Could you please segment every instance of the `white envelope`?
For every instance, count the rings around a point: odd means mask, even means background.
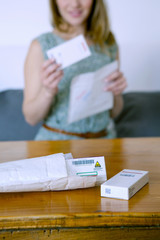
[[[119,62],[115,61],[111,63],[106,65],[97,71],[83,74],[77,76],[72,80],[70,90],[69,110],[68,115],[68,123],[72,123],[74,122],[93,115],[104,111],[112,108],[113,106],[113,93],[104,91],[104,78],[106,77],[113,72],[118,69],[118,63]]]
[[[63,69],[91,55],[91,53],[86,41],[83,35],[80,35],[76,37],[51,49],[47,51],[48,58],[54,58],[58,64],[62,64],[62,66],[61,68]]]

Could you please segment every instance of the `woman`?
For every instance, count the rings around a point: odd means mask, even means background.
[[[121,94],[126,87],[126,81],[122,73],[118,70],[105,79],[106,83],[105,91],[111,91],[114,96],[114,106],[112,110],[103,112],[70,124],[67,123],[70,83],[73,78],[83,73],[92,72],[115,60],[118,56],[118,49],[113,35],[110,30],[108,16],[103,0],[50,0],[50,4],[52,15],[54,28],[52,32],[42,34],[32,42],[25,63],[25,84],[23,110],[26,121],[32,125],[36,124],[43,119],[44,124],[40,129],[35,139],[40,140],[76,139],[83,138],[95,138],[99,137],[112,138],[116,136],[112,118],[116,117],[121,111],[123,106],[123,102]],[[50,60],[47,58],[46,51],[62,43],[79,35],[83,34],[91,50],[91,56],[61,71],[59,66],[54,59]]]

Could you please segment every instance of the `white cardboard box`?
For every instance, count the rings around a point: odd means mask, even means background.
[[[149,182],[149,176],[148,171],[143,171],[135,170],[125,169],[120,172],[107,181],[101,185],[101,196],[104,197],[115,198],[128,200],[139,190],[146,184]]]

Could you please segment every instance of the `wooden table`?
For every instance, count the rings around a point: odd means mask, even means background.
[[[150,179],[148,184],[145,186],[128,201],[115,199],[103,198],[100,197],[100,188],[98,187],[80,190],[53,192],[8,193],[0,193],[0,240],[6,240],[19,239],[28,240],[32,239],[37,240],[56,239],[102,239],[160,239],[160,138],[136,138],[134,139],[96,140],[55,141],[41,142],[0,142],[0,162],[10,161],[62,152],[64,153],[71,152],[74,157],[82,157],[105,156],[106,162],[107,174],[109,178],[125,168],[141,170],[148,170]]]

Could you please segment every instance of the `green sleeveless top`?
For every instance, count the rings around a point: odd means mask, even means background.
[[[89,47],[92,55],[87,58],[64,69],[64,75],[58,86],[59,90],[50,109],[48,116],[44,120],[45,124],[51,127],[64,130],[68,132],[82,133],[91,132],[98,132],[103,129],[107,129],[108,134],[105,138],[113,138],[116,136],[113,121],[110,117],[109,111],[105,111],[86,118],[70,124],[69,125],[67,121],[69,101],[70,87],[71,82],[74,77],[83,73],[93,72],[116,59],[117,53],[117,45],[108,46],[106,42],[106,53],[102,53],[97,46],[93,45]],[[44,55],[44,59],[48,59],[46,51],[53,47],[65,42],[65,40],[51,32],[43,34],[36,38],[40,44]],[[57,133],[52,132],[42,127],[41,127],[36,135],[35,140],[52,140],[73,139],[77,139],[80,137],[71,136],[63,134]]]

